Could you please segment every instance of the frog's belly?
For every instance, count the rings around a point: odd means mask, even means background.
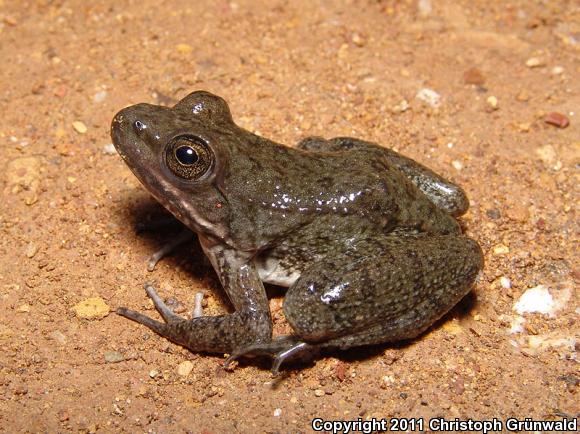
[[[258,271],[260,279],[264,282],[285,287],[290,287],[300,277],[301,271],[295,268],[285,266],[282,260],[271,256],[260,256],[253,261]]]

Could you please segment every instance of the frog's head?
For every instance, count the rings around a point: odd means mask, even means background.
[[[147,104],[139,104],[128,107],[117,113],[112,122],[111,129],[112,140],[119,154],[142,183],[157,200],[193,230],[223,238],[227,237],[227,230],[224,224],[227,214],[227,204],[220,192],[220,183],[227,166],[227,150],[222,141],[237,128],[233,122],[227,103],[222,98],[203,91],[192,93],[171,108]]]

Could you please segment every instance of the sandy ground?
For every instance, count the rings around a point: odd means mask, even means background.
[[[349,419],[380,417],[519,418],[555,419],[578,416],[578,257],[578,175],[580,132],[580,9],[576,1],[317,1],[167,1],[48,1],[0,0],[0,163],[2,183],[0,213],[0,432],[307,432],[312,418]],[[239,125],[289,146],[308,135],[361,137],[398,149],[462,185],[469,194],[472,209],[461,219],[467,233],[482,244],[487,265],[472,294],[424,336],[407,344],[329,354],[314,363],[293,367],[280,379],[271,378],[266,362],[243,363],[230,373],[222,370],[223,356],[193,354],[112,313],[122,304],[155,315],[142,289],[143,281],[156,280],[163,296],[182,302],[180,311],[190,310],[196,291],[206,291],[206,315],[230,309],[212,270],[208,268],[196,243],[184,247],[148,274],[145,259],[176,232],[136,233],[135,224],[164,213],[110,148],[109,125],[116,110],[137,102],[171,104],[194,89],[206,89],[226,98]],[[540,307],[552,309],[552,313],[517,313],[512,309],[525,291],[529,289],[545,297]],[[271,304],[277,333],[286,330],[281,309],[281,292],[273,290]],[[94,312],[81,309],[92,302]]]

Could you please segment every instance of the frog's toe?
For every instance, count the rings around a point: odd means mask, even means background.
[[[124,307],[119,307],[116,311],[117,314],[139,323],[144,325],[159,334],[164,335],[167,327],[167,325],[151,318],[138,312],[128,309]]]
[[[300,341],[294,336],[281,336],[269,342],[258,343],[236,350],[224,363],[224,369],[229,369],[232,362],[241,358],[246,357],[250,358],[262,356],[272,357],[273,361],[271,372],[276,376],[279,372],[280,366],[285,362],[296,358],[300,356],[311,355],[316,346]]]
[[[157,251],[152,254],[149,258],[147,262],[147,267],[148,271],[153,271],[155,267],[160,260],[174,252],[179,246],[193,239],[193,233],[188,229],[184,229],[174,238],[165,244]]]
[[[175,314],[165,303],[159,296],[154,288],[151,283],[145,283],[144,287],[148,296],[152,300],[155,307],[160,314],[167,323],[176,322],[182,320],[182,318]]]

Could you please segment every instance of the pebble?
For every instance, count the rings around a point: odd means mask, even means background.
[[[431,0],[419,0],[418,3],[418,8],[419,12],[422,17],[426,17],[430,15],[432,12],[432,7]]]
[[[532,57],[528,59],[527,59],[525,64],[526,64],[527,67],[532,68],[540,67],[545,65],[545,61],[543,59],[536,57]]]
[[[15,194],[23,191],[27,192],[26,204],[30,205],[34,203],[38,200],[38,194],[40,185],[41,169],[41,160],[37,157],[21,157],[10,161],[6,167],[5,173],[7,183],[11,188],[11,193]]]
[[[117,154],[116,149],[112,143],[110,143],[103,146],[103,151],[102,149],[103,154],[108,155],[113,155]]]
[[[463,169],[463,165],[460,161],[456,160],[455,160],[451,163],[454,168],[459,171]]]
[[[103,318],[109,314],[110,310],[109,306],[105,303],[103,299],[99,297],[94,297],[83,300],[72,308],[75,313],[79,318],[90,319],[98,319]]]
[[[150,378],[155,378],[159,373],[159,371],[155,369],[151,369],[153,370],[150,370],[148,374]]]
[[[517,129],[521,132],[525,132],[525,133],[529,132],[531,127],[531,123],[527,122],[523,122],[525,123],[520,123],[516,124]]]
[[[25,252],[26,257],[30,259],[34,257],[38,251],[38,245],[37,247],[34,243],[30,242],[26,247]]]
[[[65,345],[67,341],[66,337],[61,331],[57,330],[54,331],[49,334],[50,338],[57,342],[57,343],[61,345]]]
[[[552,314],[555,308],[555,304],[553,298],[548,289],[545,285],[539,285],[525,291],[513,307],[514,311],[521,315],[525,313],[531,313]]]
[[[314,391],[314,395],[317,397],[321,397],[325,395],[325,394],[324,390],[321,389],[317,389]]]
[[[185,361],[183,362],[182,362],[178,365],[177,370],[178,375],[185,377],[189,375],[192,371],[194,367],[193,363],[190,361]]]
[[[361,47],[365,45],[366,40],[358,33],[353,33],[351,40],[356,46]]]
[[[107,92],[104,90],[102,90],[98,92],[93,96],[93,101],[96,103],[100,103],[104,101],[105,100],[107,96]]]
[[[547,164],[550,164],[556,160],[556,152],[553,146],[551,145],[545,145],[536,149],[536,153],[543,162]]]
[[[496,219],[501,218],[501,214],[497,208],[492,208],[485,211],[485,213],[489,218],[493,220],[498,220]]]
[[[516,97],[517,100],[521,102],[526,102],[528,101],[530,97],[527,91],[525,90],[521,90]]]
[[[492,95],[486,99],[486,101],[488,105],[492,110],[496,110],[499,108],[498,101],[497,97],[496,97]]]
[[[416,98],[426,103],[432,107],[439,107],[441,103],[441,96],[435,91],[431,89],[427,88],[423,88],[416,93]]]
[[[492,209],[486,210],[486,214],[490,219],[495,220],[501,218],[501,214],[500,211],[494,208]]]
[[[31,309],[29,304],[23,304],[17,308],[17,312],[24,313],[29,313]]]
[[[564,68],[561,66],[554,66],[551,71],[552,74],[555,75],[560,75],[564,72]]]
[[[463,77],[464,79],[464,83],[467,84],[480,86],[484,84],[485,83],[485,79],[483,75],[479,69],[474,67],[466,71],[465,72]]]
[[[273,413],[274,417],[280,417],[282,413],[282,410],[280,408],[276,408]]]
[[[502,276],[500,279],[500,283],[503,289],[511,289],[512,285],[512,284],[511,280],[507,277],[506,276]]]
[[[552,113],[548,113],[544,118],[544,121],[549,124],[555,126],[559,128],[566,128],[569,124],[570,122],[568,118],[563,114],[556,112],[550,112]]]
[[[410,108],[409,102],[405,99],[403,99],[396,105],[392,108],[392,111],[395,113],[402,113],[406,111]]]
[[[116,351],[109,351],[105,352],[104,357],[106,363],[116,363],[121,362],[125,360],[123,355],[120,352]]]
[[[509,247],[505,245],[501,244],[494,246],[493,250],[493,254],[496,255],[501,255],[509,253],[510,251]]]
[[[192,52],[193,51],[193,47],[191,45],[183,43],[176,45],[176,51],[181,54],[188,54]]]
[[[520,222],[524,222],[528,219],[529,215],[528,210],[523,204],[519,203],[515,203],[506,210],[506,215],[509,219]]]
[[[75,131],[76,131],[80,134],[85,134],[88,130],[85,124],[81,121],[74,121],[72,124],[73,127]]]

